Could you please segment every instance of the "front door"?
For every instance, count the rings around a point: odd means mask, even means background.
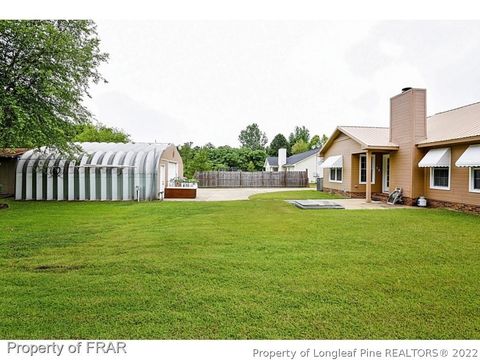
[[[389,193],[390,172],[390,155],[388,154],[384,154],[383,156],[382,177],[382,191],[385,193]]]

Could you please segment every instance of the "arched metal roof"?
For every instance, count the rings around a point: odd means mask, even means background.
[[[55,151],[44,148],[37,150],[31,150],[23,154],[17,163],[16,178],[16,199],[22,200],[150,200],[158,198],[160,189],[159,172],[160,161],[166,149],[175,145],[164,143],[103,143],[87,142],[75,144],[81,147],[82,152],[73,158],[69,158]]]

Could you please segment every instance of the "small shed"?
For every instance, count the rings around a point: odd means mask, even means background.
[[[11,149],[7,148],[8,149],[0,149],[0,196],[13,196],[15,193],[15,179],[16,165],[19,158],[30,149],[20,148]]]
[[[55,151],[43,148],[26,152],[19,159],[16,168],[16,184],[15,199],[22,200],[105,200],[111,201],[128,200],[152,200],[162,198],[165,187],[174,179],[183,176],[183,163],[180,155],[174,144],[160,143],[77,143],[82,151],[74,157],[68,157]]]

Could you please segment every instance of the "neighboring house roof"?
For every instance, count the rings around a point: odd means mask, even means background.
[[[388,127],[378,127],[356,126],[338,126],[332,135],[322,148],[321,153],[325,152],[331,145],[340,133],[342,133],[348,136],[360,144],[363,149],[390,149],[394,150],[398,149],[398,145],[389,141],[390,136]]]
[[[451,140],[451,141],[470,138],[480,136],[480,102],[471,104],[436,114],[427,118],[427,139],[419,142],[418,145],[447,141]]]
[[[301,161],[313,155],[317,154],[320,150],[321,149],[318,148],[314,149],[287,157],[285,166],[292,166]],[[267,161],[270,166],[278,166],[278,157],[267,157],[266,161]]]
[[[278,166],[278,157],[267,157],[267,161],[270,166]]]
[[[287,158],[287,162],[286,165],[293,165],[313,155],[317,154],[320,150],[319,148],[316,148],[311,150],[297,154],[291,156]]]
[[[0,157],[7,158],[14,158],[19,156],[25,153],[31,149],[25,148],[2,148],[4,149],[0,149]]]

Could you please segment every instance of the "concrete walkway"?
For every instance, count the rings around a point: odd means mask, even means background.
[[[379,210],[379,209],[383,210],[394,209],[407,208],[411,209],[412,208],[419,209],[419,207],[414,207],[402,205],[390,205],[384,202],[376,201],[372,201],[371,203],[367,203],[364,199],[328,199],[331,201],[339,204],[343,206],[347,210]]]
[[[311,190],[315,190],[311,188],[211,188],[213,189],[206,188],[202,188],[197,190],[197,199],[165,199],[165,201],[221,201],[244,200],[248,200],[249,196],[256,194],[262,193],[279,192],[288,191]]]

